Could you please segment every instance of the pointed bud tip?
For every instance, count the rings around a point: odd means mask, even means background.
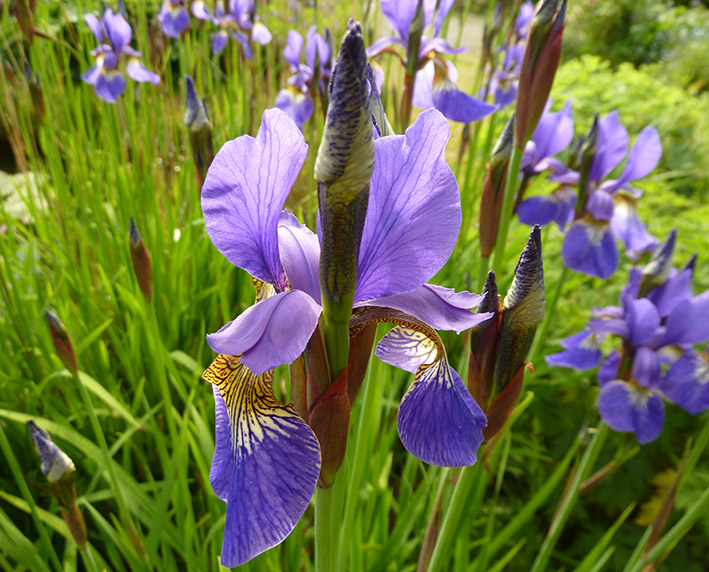
[[[134,221],[133,217],[130,218],[129,236],[130,244],[134,247],[138,245],[141,239],[141,235]]]
[[[528,314],[526,318],[530,324],[540,322],[544,313],[545,300],[544,289],[544,277],[542,253],[541,232],[539,225],[535,225],[531,233],[527,243],[518,261],[512,285],[508,291],[504,301],[504,306],[507,310],[511,310],[523,304],[527,307]]]
[[[49,309],[45,309],[45,314],[51,331],[56,332],[60,332],[65,330],[64,325],[55,313]]]

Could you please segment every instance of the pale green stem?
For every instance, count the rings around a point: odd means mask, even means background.
[[[546,333],[555,313],[555,310],[566,280],[569,274],[569,269],[563,264],[562,273],[558,279],[551,299],[546,306],[544,317],[538,329],[531,349],[528,355],[528,361],[533,363],[538,353],[543,350],[546,340]]]
[[[504,260],[507,239],[510,221],[512,217],[516,193],[521,162],[524,150],[523,148],[513,147],[508,170],[497,236],[496,241],[494,262],[493,266],[499,282],[502,275],[502,267]]]
[[[333,500],[334,494],[333,487],[323,488],[317,487],[315,495],[315,572],[331,572],[333,560]]]

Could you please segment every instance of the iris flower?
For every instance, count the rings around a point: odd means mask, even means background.
[[[455,48],[439,35],[454,0],[422,0],[422,21],[416,21],[417,0],[382,0],[381,5],[383,13],[397,35],[380,38],[367,49],[368,57],[374,57],[386,51],[391,51],[392,46],[402,46],[407,55],[407,73],[415,74],[412,99],[413,104],[424,109],[434,107],[450,120],[466,123],[476,121],[492,113],[497,107],[479,100],[458,89],[455,83],[457,79],[457,71],[453,64],[443,59],[443,54],[455,54],[463,52],[466,48]],[[430,39],[420,34],[433,22],[434,33]]]
[[[202,2],[192,2],[192,12],[197,19],[212,21],[219,28],[213,39],[212,48],[214,53],[219,54],[223,51],[230,37],[234,38],[241,43],[246,59],[252,59],[253,55],[250,44],[250,40],[264,46],[271,42],[272,36],[269,30],[254,17],[255,5],[254,0],[229,0],[229,9],[228,14],[224,9],[223,4],[217,4],[214,17]]]
[[[320,85],[330,77],[332,70],[331,50],[327,41],[316,30],[316,26],[312,26],[308,32],[305,44],[305,63],[301,63],[301,54],[304,44],[302,35],[293,29],[289,31],[284,54],[286,60],[290,65],[292,74],[288,80],[288,87],[279,92],[275,103],[275,107],[284,111],[292,118],[301,129],[306,121],[313,115],[315,105],[312,93],[316,92],[325,93],[326,89]]]
[[[140,60],[141,54],[129,46],[132,35],[132,29],[123,16],[107,8],[100,21],[94,14],[87,14],[83,17],[100,45],[91,52],[95,59],[95,66],[82,76],[83,81],[93,86],[97,95],[106,102],[113,103],[125,91],[126,80],[119,68],[121,61],[126,60],[125,70],[129,77],[137,82],[149,82],[156,86],[160,81],[159,76],[146,68]]]
[[[158,16],[161,26],[163,32],[168,36],[175,39],[179,38],[181,33],[189,26],[190,19],[190,15],[186,5],[186,0],[165,0]]]
[[[663,396],[693,414],[709,409],[709,357],[703,352],[697,352],[692,345],[709,341],[709,291],[693,297],[690,285],[694,265],[678,270],[670,267],[675,238],[675,232],[656,250],[650,262],[643,270],[633,268],[627,285],[621,295],[621,305],[595,309],[586,329],[563,341],[564,351],[547,356],[547,363],[584,370],[600,365],[597,378],[601,389],[598,399],[599,412],[603,420],[614,430],[634,433],[640,443],[652,442],[661,432],[664,416]],[[604,360],[599,344],[608,335],[618,336],[622,342],[620,348],[612,351]],[[663,374],[663,364],[670,366],[668,370]]]
[[[282,541],[295,526],[310,501],[320,472],[320,446],[313,432],[292,406],[277,401],[271,388],[274,367],[299,359],[308,346],[322,313],[319,274],[321,245],[318,237],[282,207],[307,157],[307,144],[294,121],[280,109],[266,110],[257,137],[243,136],[225,144],[212,162],[201,194],[208,235],[217,248],[230,262],[250,273],[258,287],[257,303],[206,339],[213,350],[220,354],[204,375],[212,383],[216,406],[216,447],[210,478],[215,493],[227,502],[226,526],[221,564],[236,566]],[[479,296],[425,284],[446,262],[453,249],[462,218],[456,181],[443,152],[450,133],[447,122],[437,110],[423,112],[405,135],[382,137],[374,141],[375,161],[359,253],[358,274],[350,334],[353,340],[369,323],[388,322],[400,326],[398,348],[387,352],[399,354],[399,366],[410,369],[407,358],[417,363],[415,380],[400,404],[398,427],[403,444],[413,454],[427,463],[448,466],[473,465],[486,419],[456,372],[449,366],[443,345],[433,328],[463,331],[490,316],[468,312],[481,300]]]

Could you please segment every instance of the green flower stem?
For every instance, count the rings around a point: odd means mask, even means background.
[[[443,520],[435,547],[433,551],[427,572],[434,572],[445,569],[446,564],[451,555],[450,548],[454,539],[462,513],[468,507],[467,500],[474,484],[481,478],[486,478],[481,462],[474,465],[465,467],[461,470],[458,481],[455,487],[446,513]]]
[[[528,355],[528,361],[533,363],[538,353],[543,350],[546,340],[546,333],[555,313],[555,310],[566,280],[569,274],[569,270],[564,264],[562,272],[556,283],[555,288],[551,298],[546,308],[544,317],[538,329],[531,349]]]
[[[502,205],[495,248],[495,254],[493,267],[496,273],[499,282],[501,277],[510,220],[512,218],[519,172],[524,150],[523,148],[513,147],[509,165]]]
[[[481,292],[484,286],[487,276],[489,269],[489,258],[480,257],[480,262],[477,280],[477,291]]]
[[[334,487],[324,488],[317,487],[315,495],[315,572],[331,572],[333,569],[332,565],[333,561],[333,509]]]
[[[592,470],[608,434],[609,429],[607,425],[601,421],[598,425],[597,431],[593,436],[573,476],[573,480],[561,500],[554,518],[549,530],[530,572],[538,572],[546,570],[550,557],[567,521],[571,514],[578,498],[580,485],[585,480]]]
[[[335,381],[341,372],[347,368],[349,357],[349,322],[351,311],[344,320],[332,315],[328,310],[328,305],[325,303],[323,314],[325,328],[323,333],[327,356],[332,378],[330,382]]]

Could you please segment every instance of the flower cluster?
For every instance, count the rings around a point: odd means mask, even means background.
[[[661,144],[656,130],[649,125],[641,131],[627,156],[627,160],[619,179],[607,179],[608,175],[622,162],[626,155],[629,137],[619,118],[618,112],[614,111],[594,123],[589,133],[574,144],[570,159],[571,168],[551,157],[569,144],[573,131],[570,102],[559,113],[545,114],[539,125],[526,149],[523,164],[524,183],[519,195],[521,199],[530,178],[543,170],[551,170],[550,180],[560,184],[551,194],[522,199],[517,210],[520,221],[530,225],[556,222],[562,230],[571,222],[564,239],[562,254],[565,265],[572,270],[606,279],[618,268],[619,256],[616,239],[620,239],[625,245],[629,255],[634,258],[655,248],[658,242],[647,230],[637,214],[636,201],[643,193],[631,187],[630,183],[647,175],[656,167],[662,152]]]
[[[315,106],[315,95],[319,94],[324,103],[324,108],[327,107],[326,99],[327,87],[332,71],[332,51],[330,34],[326,29],[325,38],[317,32],[317,27],[313,26],[309,29],[305,43],[301,34],[294,30],[289,31],[284,54],[286,61],[290,64],[291,73],[287,88],[280,91],[276,97],[275,107],[284,111],[293,119],[300,129],[307,120],[312,116]],[[301,53],[305,44],[305,63],[301,63]]]
[[[95,66],[82,76],[83,81],[93,86],[97,95],[106,102],[113,103],[124,92],[127,81],[120,70],[121,62],[126,60],[125,71],[130,78],[137,82],[147,82],[157,85],[160,81],[160,77],[146,68],[140,60],[141,53],[130,47],[132,32],[131,27],[122,15],[107,8],[100,21],[94,14],[86,14],[84,18],[99,44],[91,53],[95,58]]]
[[[397,35],[380,38],[367,49],[368,57],[374,57],[399,44],[406,52],[406,63],[407,79],[402,106],[403,115],[407,124],[411,103],[424,109],[434,107],[450,120],[467,123],[479,120],[493,112],[497,107],[479,100],[459,90],[455,84],[458,75],[455,66],[444,58],[444,54],[455,54],[463,52],[466,48],[455,48],[440,36],[446,18],[453,4],[453,0],[443,0],[438,3],[434,0],[381,0],[382,11]],[[423,31],[433,23],[433,35],[430,39],[423,35]]]
[[[587,328],[562,342],[565,351],[547,356],[547,363],[584,370],[600,365],[597,377],[601,389],[598,400],[598,409],[603,420],[614,430],[634,433],[641,444],[659,437],[664,419],[664,397],[694,415],[709,408],[709,355],[695,349],[694,345],[709,342],[709,291],[693,297],[690,284],[694,268],[695,259],[678,271],[670,265],[677,235],[674,230],[665,242],[656,249],[650,261],[643,269],[633,268],[627,285],[621,295],[621,305],[595,309]],[[604,357],[599,345],[608,334],[620,338],[622,344]]]
[[[250,42],[254,42],[260,45],[267,45],[272,39],[271,33],[257,18],[255,14],[256,5],[254,0],[228,0],[228,4],[216,4],[214,16],[209,11],[203,2],[192,2],[192,13],[196,19],[212,22],[218,29],[213,38],[212,49],[215,54],[220,54],[226,46],[230,38],[237,40],[242,46],[246,58],[250,60],[253,56]]]

